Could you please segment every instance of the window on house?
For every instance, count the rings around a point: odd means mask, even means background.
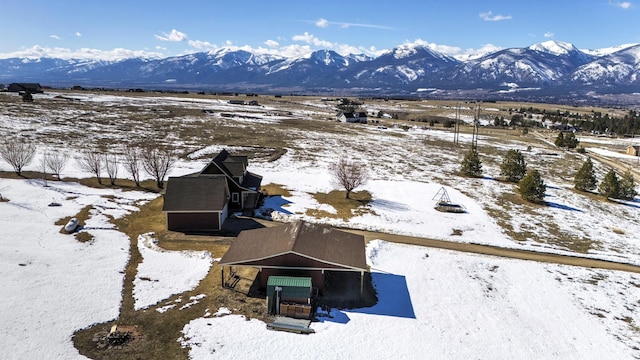
[[[232,193],[232,202],[236,203],[239,202],[239,194],[237,193]]]

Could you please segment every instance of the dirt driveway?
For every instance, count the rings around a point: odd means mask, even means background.
[[[342,229],[342,230],[363,235],[366,242],[377,239],[398,243],[410,244],[456,251],[509,258],[567,265],[640,273],[640,266],[616,262],[583,257],[540,252],[520,249],[512,249],[489,245],[462,243],[448,241],[406,236],[373,232],[357,230]]]

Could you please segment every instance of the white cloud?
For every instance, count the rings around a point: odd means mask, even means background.
[[[195,40],[189,40],[188,43],[189,46],[195,49],[202,51],[204,50],[209,51],[217,49],[219,47],[216,45],[205,41]]]
[[[187,35],[175,29],[174,29],[169,33],[162,33],[162,35],[154,35],[156,39],[163,41],[178,42],[185,41],[188,39]]]
[[[78,37],[82,37],[82,34],[80,32],[76,32],[75,35]]]
[[[62,40],[60,39],[62,38],[57,35],[50,35],[49,37],[55,40]]]
[[[326,19],[320,18],[315,23],[316,26],[321,28],[325,28],[329,26],[329,22]]]
[[[267,40],[263,43],[266,45],[270,48],[276,48],[280,46],[280,44],[276,41],[270,39],[268,40]]]
[[[630,8],[633,6],[631,2],[625,2],[609,1],[609,5],[621,8],[621,9],[625,9],[625,10]]]
[[[99,60],[112,61],[121,60],[129,58],[141,57],[148,58],[161,58],[163,54],[155,52],[150,52],[139,50],[132,50],[117,48],[110,50],[106,50],[83,48],[74,50],[70,49],[53,47],[53,48],[43,47],[36,45],[32,47],[9,53],[0,54],[0,58],[40,58],[47,57],[65,59]]]
[[[554,37],[554,33],[550,32],[546,31],[548,32],[545,32],[543,36],[546,38],[552,38]]]
[[[373,24],[359,23],[341,22],[331,21],[321,18],[313,22],[316,26],[321,28],[325,28],[331,25],[336,25],[342,28],[357,27],[376,29],[385,30],[394,30],[396,29],[390,26]]]
[[[511,15],[493,15],[491,10],[487,12],[479,14],[480,18],[481,18],[485,21],[501,21],[513,19]]]
[[[293,41],[299,41],[316,46],[326,48],[333,48],[334,44],[328,41],[319,39],[313,35],[306,32],[304,34],[300,35],[294,35],[292,38]]]

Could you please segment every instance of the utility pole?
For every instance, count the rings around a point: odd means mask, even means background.
[[[460,103],[457,104],[456,112],[454,128],[454,143],[457,144],[459,143],[459,139],[460,125],[459,126],[460,118]]]
[[[480,115],[480,104],[481,103],[477,102],[475,115],[474,118],[474,123],[472,139],[472,148],[473,150],[477,150],[478,132],[478,127]]]

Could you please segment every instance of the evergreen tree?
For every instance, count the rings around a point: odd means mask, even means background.
[[[479,155],[476,149],[471,149],[465,156],[462,162],[461,167],[461,171],[465,176],[472,177],[482,177],[482,165],[480,160]]]
[[[540,174],[537,170],[530,170],[518,183],[518,190],[523,199],[530,202],[537,203],[543,203],[546,189],[546,186],[543,181]]]
[[[625,200],[632,200],[638,194],[635,190],[635,184],[634,180],[633,175],[629,169],[624,174],[619,181],[619,198]]]
[[[605,196],[607,198],[618,198],[620,193],[620,186],[618,178],[614,170],[610,170],[605,176],[598,188],[600,194]]]
[[[564,136],[563,132],[559,132],[559,133],[554,143],[557,147],[563,147],[564,143]]]
[[[507,151],[500,168],[501,172],[500,175],[505,176],[507,181],[512,182],[518,182],[525,176],[526,172],[526,163],[523,154],[518,150],[511,149]]]
[[[564,138],[563,147],[567,147],[568,149],[572,149],[576,148],[579,142],[574,133],[570,132]]]
[[[575,176],[574,183],[575,189],[582,191],[590,191],[595,189],[597,185],[597,181],[595,176],[595,172],[593,168],[593,164],[590,158],[586,160],[578,171]]]

